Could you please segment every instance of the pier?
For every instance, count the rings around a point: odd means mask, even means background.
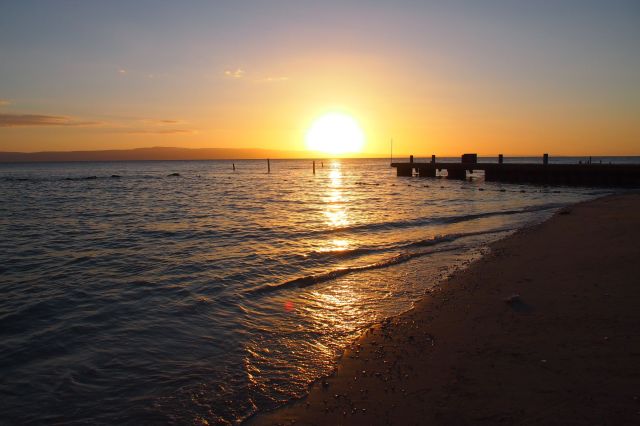
[[[499,154],[498,163],[485,163],[477,161],[477,154],[464,154],[459,162],[437,162],[434,154],[429,162],[413,162],[413,155],[409,157],[409,162],[392,162],[391,166],[396,168],[398,176],[405,176],[436,177],[438,172],[446,169],[448,178],[463,180],[467,178],[467,173],[472,174],[476,171],[484,171],[485,181],[512,183],[524,183],[550,185],[599,186],[640,186],[640,164],[605,164],[595,163],[567,164],[550,164],[548,153],[542,157],[542,163],[504,163],[504,156]]]

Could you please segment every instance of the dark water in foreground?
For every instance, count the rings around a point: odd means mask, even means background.
[[[236,161],[237,172],[232,172],[229,161],[30,164],[0,166],[0,408],[2,424],[49,423],[80,424],[186,424],[221,421],[234,422],[304,393],[309,382],[329,372],[342,348],[369,324],[408,309],[427,289],[456,267],[478,256],[483,246],[526,224],[542,220],[563,205],[605,194],[606,190],[538,187],[440,179],[397,178],[386,160],[326,161],[313,177],[309,161],[273,161],[269,176],[263,161]]]

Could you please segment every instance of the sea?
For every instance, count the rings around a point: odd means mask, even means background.
[[[408,310],[432,287],[486,253],[488,244],[529,225],[543,221],[563,206],[620,191],[606,188],[551,187],[485,182],[480,172],[463,181],[437,178],[398,177],[387,159],[327,159],[313,160],[271,160],[269,173],[266,160],[106,162],[0,164],[0,424],[179,424],[234,424],[305,395],[310,384],[331,372],[345,347],[372,324]],[[592,158],[593,162],[640,162],[638,158]],[[519,158],[506,161],[541,162],[541,158]],[[578,163],[586,158],[564,158],[556,161]]]

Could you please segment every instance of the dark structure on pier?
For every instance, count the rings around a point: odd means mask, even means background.
[[[498,158],[498,163],[478,163],[476,154],[464,154],[460,163],[447,162],[439,163],[433,155],[430,162],[414,162],[412,155],[408,163],[393,162],[391,166],[397,168],[397,176],[413,176],[414,172],[421,177],[436,177],[438,171],[447,170],[448,179],[466,179],[467,172],[472,173],[479,170],[484,171],[486,181],[493,181],[509,183],[525,183],[559,185],[594,186],[640,186],[640,164],[594,164],[590,163],[578,164],[549,164],[548,154],[544,154],[542,164],[504,163],[502,154]]]

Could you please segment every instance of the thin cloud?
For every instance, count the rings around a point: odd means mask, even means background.
[[[142,125],[138,126],[127,126],[121,129],[121,131],[127,134],[152,134],[161,135],[194,134],[198,131],[184,127],[190,125],[183,120],[177,119],[170,119],[166,118],[162,119],[155,119],[147,118],[139,121]]]
[[[146,118],[138,120],[139,125],[127,126],[124,127],[133,127],[137,129],[145,130],[149,130],[153,132],[157,130],[166,130],[170,127],[176,128],[174,127],[182,128],[189,125],[186,121],[177,119],[159,119]]]
[[[185,124],[185,121],[176,119],[161,119],[147,118],[142,119],[135,119],[136,122],[144,126],[163,126],[172,125]]]
[[[101,124],[97,122],[85,121],[80,121],[72,117],[66,116],[49,115],[29,114],[20,114],[0,113],[0,127],[35,127],[58,126],[88,126]]]
[[[289,77],[283,76],[279,76],[281,77],[267,77],[257,81],[260,82],[271,83],[280,82],[284,82],[289,80]]]
[[[4,99],[0,99],[0,106],[6,106],[11,104],[12,103],[8,100]]]
[[[245,73],[245,71],[239,68],[238,69],[232,70],[225,70],[224,73],[225,76],[231,78],[238,79],[244,77]]]
[[[185,134],[195,134],[196,131],[189,129],[134,129],[130,130],[125,130],[124,133],[131,134],[158,134],[162,135]]]
[[[154,73],[148,73],[146,74],[146,78],[151,79],[159,79],[168,77],[170,75],[167,73],[158,73],[152,72]]]
[[[98,131],[131,134],[180,135],[184,135],[197,134],[196,130],[179,127],[177,125],[185,125],[184,121],[172,119],[148,119],[142,120],[142,126],[121,125],[123,123],[110,122],[82,121],[74,117],[59,115],[27,114],[6,114],[0,113],[0,128],[21,127],[71,127],[94,126],[100,126]]]

